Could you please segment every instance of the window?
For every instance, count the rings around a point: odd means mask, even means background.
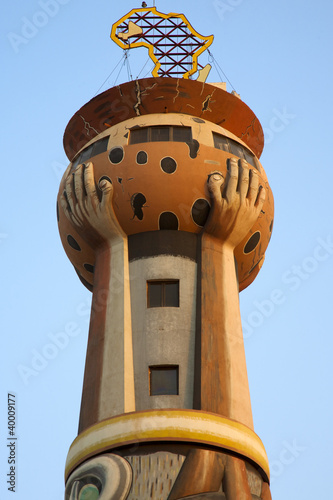
[[[161,365],[159,366],[149,366],[149,388],[150,396],[165,395],[179,395],[179,365]]]
[[[147,281],[147,307],[151,308],[154,307],[179,307],[179,280],[166,280],[164,281],[156,280],[154,281]]]
[[[191,127],[177,126],[155,126],[151,127],[143,127],[132,129],[130,133],[129,144],[135,144],[147,142],[164,142],[168,141],[179,142],[192,142],[192,134]]]
[[[166,141],[170,141],[170,127],[164,126],[160,126],[162,127],[151,127],[150,132],[150,140],[154,142]]]
[[[249,150],[239,143],[231,139],[217,133],[213,133],[214,145],[215,148],[228,152],[238,157],[246,160],[250,164],[258,170],[258,167],[255,160],[255,156]]]
[[[148,142],[148,129],[147,127],[143,127],[141,128],[137,128],[130,131],[130,144],[136,144],[141,143]]]
[[[89,146],[81,151],[74,161],[73,160],[72,168],[75,168],[76,166],[101,153],[107,151],[108,142],[109,140],[109,136],[108,136],[101,139],[100,139],[93,143]]]

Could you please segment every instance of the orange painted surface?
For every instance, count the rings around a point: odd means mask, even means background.
[[[218,87],[193,80],[160,77],[131,81],[112,88],[95,97],[83,106],[71,119],[66,128],[64,136],[64,145],[65,151],[70,161],[79,150],[84,147],[86,143],[111,126],[133,117],[155,113],[184,113],[210,121],[227,129],[246,143],[259,159],[262,152],[264,143],[263,131],[260,123],[253,111],[242,101],[237,97]]]
[[[172,212],[178,218],[178,230],[196,233],[201,232],[202,226],[194,222],[193,215],[198,214],[211,201],[207,188],[208,175],[217,170],[226,176],[227,170],[227,159],[234,155],[209,146],[200,145],[196,158],[190,158],[188,144],[179,142],[149,142],[123,146],[124,154],[123,160],[117,164],[112,164],[106,151],[90,160],[94,166],[96,185],[102,176],[108,176],[112,181],[114,188],[113,203],[116,217],[127,235],[150,231],[159,230],[159,217],[164,212]],[[258,175],[266,190],[266,200],[261,214],[247,236],[235,250],[235,254],[238,264],[239,281],[241,290],[251,283],[263,264],[264,256],[271,234],[274,210],[273,197],[263,167]],[[93,274],[85,270],[85,264],[94,265],[95,259],[94,251],[76,232],[64,214],[59,203],[59,226],[61,238],[67,255],[84,279],[92,284]],[[167,173],[161,169],[161,160],[166,157],[174,158],[177,167],[173,173]],[[138,165],[136,161],[138,151],[145,151],[148,157],[147,164]],[[67,235],[71,236],[78,242],[81,252],[74,249],[68,244]],[[59,194],[65,189],[64,178],[60,186]],[[253,234],[253,245],[247,243]],[[197,209],[192,210],[193,205],[197,202]]]

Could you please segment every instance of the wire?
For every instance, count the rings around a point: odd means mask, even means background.
[[[124,57],[123,55],[121,59],[118,63],[114,68],[106,79],[103,83],[99,88],[95,94],[95,96],[96,96],[105,84],[109,79],[119,65],[122,61]]]
[[[236,92],[235,88],[230,81],[212,54],[208,48],[207,50],[211,59],[210,62],[215,63],[217,72],[218,72],[219,76],[222,82],[222,78],[218,70],[218,68],[219,68],[226,80],[230,85],[232,89]]]
[[[119,71],[117,76],[113,84],[113,86],[115,86],[121,72],[123,66],[125,66],[127,57],[126,50],[127,49],[124,49],[125,53],[124,51],[123,62],[123,64]]]
[[[133,78],[130,67],[129,58],[129,54],[128,50],[126,50],[125,55],[125,61],[124,65],[126,62],[127,68],[128,78],[129,80],[133,80]]]
[[[144,65],[139,73],[136,78],[138,79],[141,74],[147,65],[150,60],[151,62],[151,58],[149,57],[148,57],[145,64]]]

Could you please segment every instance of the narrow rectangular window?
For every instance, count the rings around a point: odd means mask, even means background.
[[[249,151],[245,149],[244,150],[244,155],[247,162],[256,168],[257,168],[256,164],[255,163],[254,155]]]
[[[92,154],[91,156],[93,157],[106,151],[107,151],[108,142],[109,140],[109,136],[108,136],[94,142],[93,147]]]
[[[214,147],[221,150],[225,151],[230,152],[229,143],[228,138],[219,134],[213,133]]]
[[[150,396],[165,395],[179,395],[179,365],[160,365],[158,366],[149,366],[149,386]]]
[[[94,144],[92,144],[86,148],[81,152],[80,157],[80,163],[82,163],[88,160],[92,156],[92,152]]]
[[[148,127],[144,127],[140,128],[134,129],[130,131],[130,139],[129,143],[131,144],[135,144],[148,142]]]
[[[229,139],[230,143],[230,149],[231,153],[240,158],[244,158],[243,147],[235,141]]]
[[[151,308],[154,307],[179,307],[179,280],[152,280],[147,282],[147,307]]]

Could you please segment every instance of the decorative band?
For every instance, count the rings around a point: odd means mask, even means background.
[[[66,481],[71,471],[88,458],[112,449],[130,445],[134,443],[165,442],[179,442],[196,443],[202,445],[208,445],[232,451],[257,464],[265,478],[269,479],[269,468],[267,456],[263,445],[259,437],[249,428],[243,424],[212,413],[194,410],[152,410],[123,414],[100,422],[88,428],[75,439],[70,448],[67,458],[65,470]]]

